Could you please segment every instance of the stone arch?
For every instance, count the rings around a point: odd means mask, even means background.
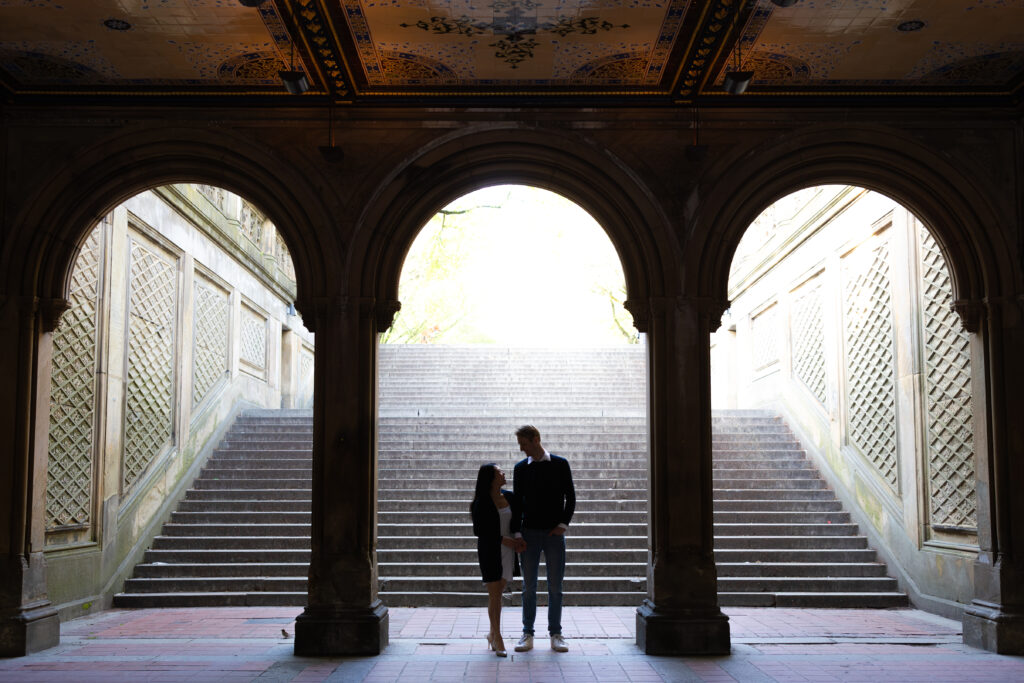
[[[397,301],[399,280],[405,256],[414,239],[432,215],[455,198],[482,187],[506,183],[533,185],[562,195],[588,211],[607,233],[617,252],[624,271],[629,299],[636,301],[676,292],[678,279],[677,247],[671,237],[669,222],[648,190],[627,168],[608,153],[577,137],[522,127],[506,127],[446,136],[402,165],[380,184],[358,221],[349,259],[349,291],[380,301]],[[639,330],[644,331],[643,320],[635,320]]]
[[[322,245],[316,227],[330,219],[322,201],[311,189],[297,168],[266,152],[252,140],[224,130],[147,128],[125,131],[86,147],[47,178],[25,202],[13,222],[15,239],[0,257],[6,277],[3,286],[7,291],[36,296],[43,300],[56,301],[65,300],[75,257],[90,228],[116,205],[142,191],[172,182],[204,182],[225,188],[256,204],[270,217],[286,241],[295,267],[300,304],[323,290],[329,247]]]
[[[1013,251],[1010,245],[994,243],[990,226],[1000,225],[997,213],[974,177],[924,145],[886,129],[848,127],[841,129],[823,129],[779,139],[723,163],[710,184],[713,188],[692,223],[694,238],[686,253],[684,289],[725,301],[729,271],[739,239],[763,209],[787,194],[816,184],[855,184],[885,194],[911,210],[923,221],[937,241],[950,270],[955,300],[965,303],[962,312],[966,325],[976,331],[978,323],[970,313],[984,297],[996,296],[1010,285],[1013,265],[1005,260]]]

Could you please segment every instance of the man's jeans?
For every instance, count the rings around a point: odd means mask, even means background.
[[[549,535],[549,531],[524,529],[522,535],[527,544],[527,548],[520,556],[523,579],[522,602],[523,632],[533,635],[537,606],[536,596],[540,557],[542,550],[545,557],[546,576],[548,587],[548,625],[549,635],[561,634],[561,614],[563,598],[562,585],[565,569],[565,556],[566,548],[564,535]]]

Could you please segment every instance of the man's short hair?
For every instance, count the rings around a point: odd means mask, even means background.
[[[515,433],[517,437],[522,437],[528,441],[532,441],[536,438],[540,438],[540,433],[538,429],[531,425],[524,425],[518,429]]]

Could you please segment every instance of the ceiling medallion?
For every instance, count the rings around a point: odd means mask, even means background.
[[[899,32],[912,32],[922,30],[927,24],[921,20],[911,20],[900,23],[896,28]]]
[[[130,23],[126,21],[114,18],[103,21],[103,25],[109,29],[119,31],[126,31],[131,29],[132,27]]]
[[[534,36],[543,31],[565,38],[571,34],[592,35],[617,29],[629,29],[629,24],[617,25],[597,17],[556,16],[552,21],[539,21],[537,8],[542,4],[534,0],[494,0],[486,6],[492,10],[492,19],[489,23],[465,15],[457,18],[434,16],[427,21],[420,20],[414,24],[400,23],[401,28],[415,28],[437,35],[455,34],[469,37],[490,32],[497,40],[488,46],[496,48],[495,56],[508,64],[514,70],[522,62],[534,57],[534,51],[539,45],[538,41],[526,36]]]

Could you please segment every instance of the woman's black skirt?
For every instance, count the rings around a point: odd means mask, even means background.
[[[484,538],[478,537],[477,542],[478,558],[483,582],[487,583],[502,580],[501,541],[500,537],[494,537]]]

